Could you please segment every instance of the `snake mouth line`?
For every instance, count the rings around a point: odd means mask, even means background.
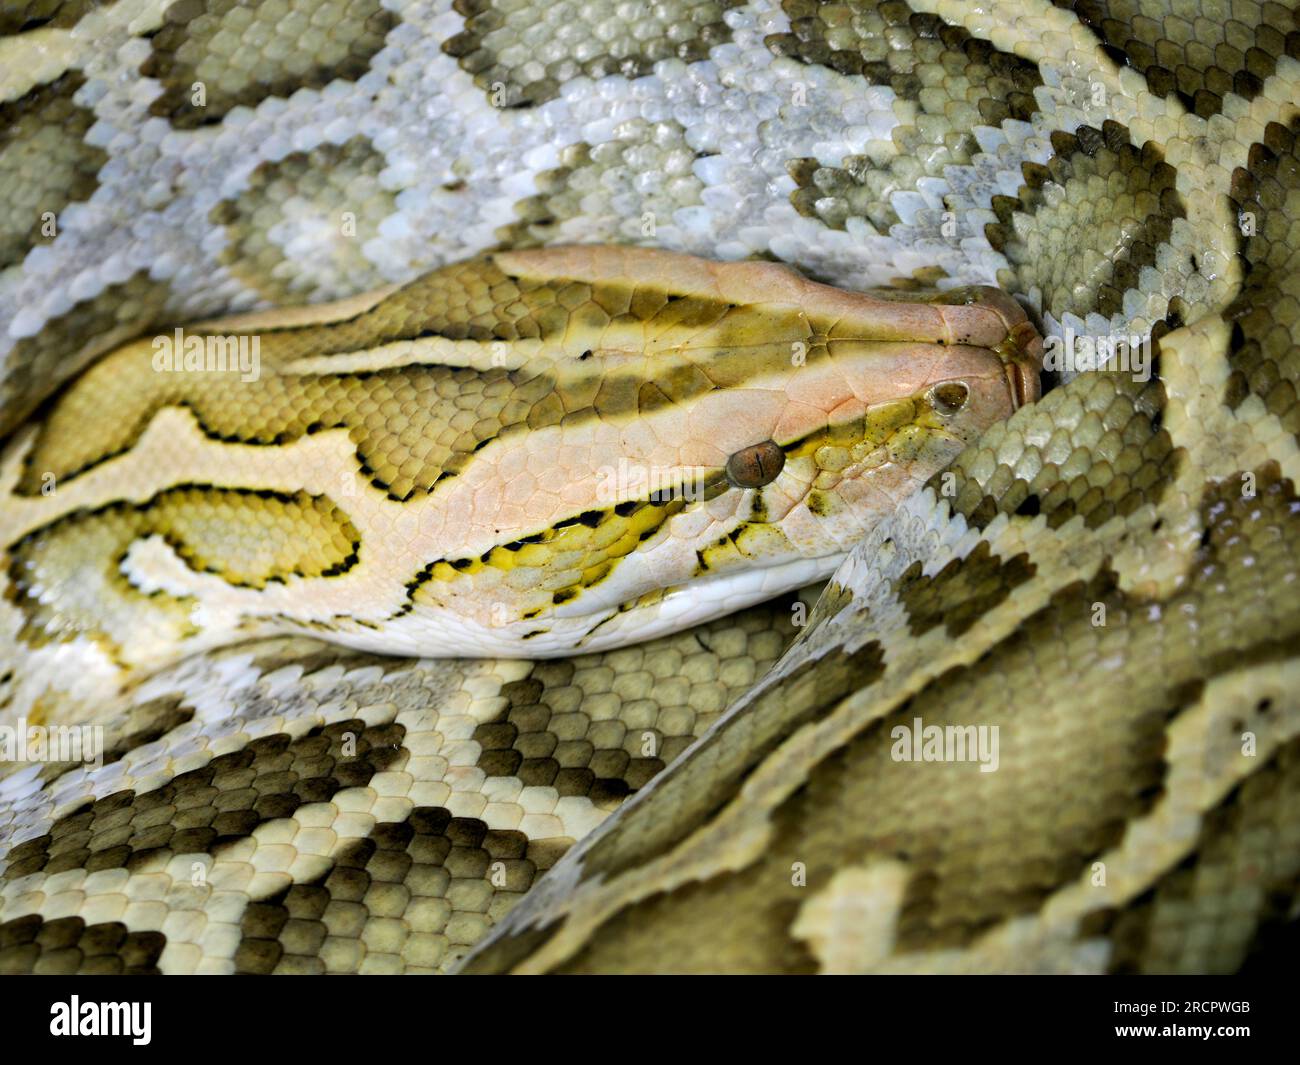
[[[1006,371],[1013,409],[1017,409],[1039,400],[1042,391],[1040,374],[1042,366],[1044,350],[1042,337],[1031,323],[1024,321],[1017,324],[1011,331],[1000,352],[1005,360]]]

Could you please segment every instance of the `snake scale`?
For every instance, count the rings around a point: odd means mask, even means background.
[[[1300,889],[1300,16],[1275,0],[454,0],[4,0],[0,5],[0,519],[4,556],[0,645],[0,972],[1230,972],[1264,968],[1294,940]],[[16,737],[91,725],[97,758],[14,757]]]

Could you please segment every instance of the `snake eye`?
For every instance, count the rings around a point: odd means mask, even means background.
[[[780,473],[785,463],[785,452],[773,441],[769,440],[745,448],[731,455],[725,469],[727,479],[733,486],[741,488],[757,488],[772,482]]]
[[[929,396],[931,404],[940,415],[954,415],[964,407],[969,397],[969,389],[967,385],[961,382],[948,382],[935,386],[931,391]]]

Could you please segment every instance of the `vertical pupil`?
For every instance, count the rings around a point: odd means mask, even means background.
[[[785,464],[785,452],[774,442],[769,440],[743,449],[733,454],[726,464],[726,477],[733,486],[744,488],[755,488],[768,484],[778,476]]]

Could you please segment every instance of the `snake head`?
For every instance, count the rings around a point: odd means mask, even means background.
[[[497,255],[496,262],[521,284],[541,276],[584,285],[587,304],[574,295],[566,341],[549,366],[567,410],[590,395],[592,416],[536,432],[509,447],[488,446],[472,479],[490,505],[483,518],[514,512],[533,489],[551,483],[559,496],[550,509],[498,536],[484,552],[439,561],[414,596],[427,607],[461,613],[494,603],[500,625],[491,626],[486,606],[477,615],[489,629],[473,634],[505,653],[536,655],[611,647],[701,621],[828,576],[853,543],[994,423],[1038,396],[1039,337],[1015,300],[992,288],[926,294],[854,293],[811,282],[784,266],[768,263],[717,263],[640,249],[561,248]]]
[[[439,269],[401,289],[328,306],[226,320],[175,333],[178,358],[159,359],[172,334],[127,344],[90,368],[61,395],[37,430],[12,446],[5,461],[19,501],[4,518],[16,599],[26,615],[22,639],[45,646],[88,640],[111,662],[152,669],[184,654],[261,634],[301,631],[365,649],[403,654],[545,656],[618,646],[705,620],[826,577],[859,538],[992,424],[1037,395],[1038,337],[1015,301],[991,288],[922,294],[848,292],[810,281],[777,263],[717,263],[645,249],[576,247],[500,253]],[[258,344],[260,373],[244,376],[207,357],[218,339]]]

